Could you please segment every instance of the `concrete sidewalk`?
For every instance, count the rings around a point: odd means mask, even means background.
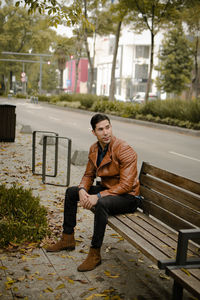
[[[71,252],[63,251],[59,253],[47,253],[42,247],[35,249],[30,245],[19,250],[5,251],[0,248],[0,299],[49,299],[109,299],[154,300],[159,299],[166,300],[170,299],[172,288],[172,280],[156,267],[151,261],[146,258],[137,250],[108,227],[106,233],[102,250],[102,264],[94,270],[86,273],[77,272],[77,266],[83,261],[87,254],[91,239],[93,223],[93,214],[86,210],[79,208],[75,235],[77,243],[76,250]],[[49,212],[48,217],[54,235],[57,239],[62,230],[63,205],[64,201],[65,187],[60,187],[53,185],[44,185],[41,180],[41,176],[32,174],[31,168],[32,146],[32,134],[24,134],[20,133],[21,127],[17,126],[17,131],[15,143],[0,143],[0,172],[1,184],[4,183],[9,186],[14,183],[20,186],[33,189],[34,195],[39,195],[41,199],[41,204],[47,207]],[[72,165],[71,172],[71,185],[77,185],[81,178],[85,167],[75,166]],[[56,183],[63,183],[65,176],[64,157],[64,149],[60,154],[59,174],[61,174],[61,178],[51,179],[47,180]],[[50,155],[48,171],[50,172],[53,161],[53,151],[50,151]],[[39,173],[41,166],[41,162],[38,158],[36,166]],[[184,293],[184,300],[193,299],[188,293]],[[46,242],[44,241],[41,246]]]

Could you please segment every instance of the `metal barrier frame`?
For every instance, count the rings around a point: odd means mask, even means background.
[[[58,133],[53,132],[49,131],[33,131],[32,144],[32,173],[35,175],[43,175],[43,171],[42,173],[36,173],[35,170],[35,163],[36,141],[36,135],[38,132],[43,133],[52,134],[55,136],[49,135],[51,137],[58,137]],[[54,173],[53,175],[49,174],[45,174],[45,176],[52,177],[56,177],[57,175],[58,156],[58,141],[56,138],[55,147],[55,160],[54,169]],[[43,153],[44,151],[44,141],[45,135],[43,138]],[[43,163],[42,161],[42,165],[43,167]],[[46,143],[47,145],[47,140]]]
[[[42,172],[42,182],[45,184],[54,185],[56,186],[60,186],[64,187],[69,186],[70,182],[71,160],[71,153],[72,143],[71,139],[70,139],[66,137],[61,137],[57,135],[53,137],[56,139],[56,143],[55,144],[57,148],[57,150],[56,171],[57,171],[58,150],[58,141],[59,139],[63,139],[68,141],[67,156],[67,180],[65,185],[56,184],[52,183],[46,183],[46,176],[50,176],[46,174],[46,156],[47,142],[47,138],[50,136],[44,136],[43,141],[43,155]]]

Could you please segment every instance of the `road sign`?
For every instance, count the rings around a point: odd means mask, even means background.
[[[23,79],[26,75],[26,73],[24,72],[23,73],[22,71],[21,76]]]

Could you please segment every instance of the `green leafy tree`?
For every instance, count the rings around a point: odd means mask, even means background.
[[[28,9],[28,13],[31,14],[38,12],[43,15],[47,13],[51,18],[51,24],[55,26],[64,22],[65,21],[66,22],[68,27],[69,26],[74,25],[78,20],[83,19],[84,21],[84,16],[82,12],[82,0],[69,1],[64,1],[63,0],[64,4],[60,2],[55,0],[40,0],[42,1],[34,0],[18,0],[20,1],[16,1],[16,7],[23,6],[27,7]]]
[[[114,28],[110,14],[110,11],[108,14],[108,10],[110,6],[110,1],[106,0],[81,0],[79,1],[82,13],[84,17],[79,19],[75,21],[73,33],[77,39],[77,44],[75,49],[76,57],[77,57],[76,61],[77,67],[79,62],[81,55],[88,57],[89,69],[89,77],[88,92],[90,93],[94,92],[93,89],[95,77],[95,70],[94,70],[96,51],[96,39],[97,35],[105,35],[110,33],[114,31],[113,27]],[[92,50],[89,46],[89,37],[93,41]],[[78,70],[78,67],[75,68]]]
[[[79,40],[78,32],[75,37],[69,38],[58,35],[56,39],[53,46],[52,45],[54,52],[54,61],[56,61],[60,74],[59,87],[61,92],[62,92],[63,86],[63,72],[66,65],[67,60],[71,59],[72,55],[76,62],[76,68],[78,71],[78,65],[80,58],[82,54],[82,39],[81,35]]]
[[[194,63],[192,80],[191,85],[189,96],[189,98],[191,98],[193,94],[194,94],[197,99],[199,92],[199,79],[200,81],[199,74],[199,63],[198,59],[200,48],[200,2],[198,1],[192,0],[191,2],[187,3],[187,6],[184,11],[181,15],[182,19],[187,25],[187,27],[191,42],[192,42],[193,50]]]
[[[135,31],[140,33],[145,30],[149,30],[151,35],[150,59],[150,63],[148,79],[146,88],[145,101],[146,103],[148,100],[148,96],[150,91],[152,79],[152,73],[154,65],[154,53],[155,37],[160,30],[172,21],[177,18],[177,11],[181,9],[183,5],[182,1],[176,0],[178,1],[164,0],[122,0],[119,2],[123,2],[124,6],[125,4],[129,10],[130,15],[132,15],[133,19],[133,26]]]
[[[85,47],[90,69],[89,94],[90,92],[91,94],[93,90],[94,80],[95,72],[94,74],[95,56],[95,50],[96,38],[97,34],[99,35],[103,35],[106,33],[104,32],[109,32],[109,27],[108,25],[106,29],[105,23],[106,23],[104,18],[103,17],[107,8],[107,6],[108,0],[83,0],[83,9],[84,18],[85,18],[81,24],[81,28],[83,29],[83,35]],[[89,37],[93,37],[93,53],[91,53],[91,51],[89,47],[88,38],[91,38]]]
[[[191,80],[191,74],[193,62],[192,61],[192,53],[189,42],[186,38],[183,31],[182,27],[180,25],[166,34],[162,45],[162,49],[159,58],[160,62],[156,69],[161,73],[157,79],[157,85],[159,89],[168,93],[173,93],[176,95],[180,95],[182,91],[186,89]]]
[[[28,15],[27,10],[21,7],[15,7],[12,3],[12,1],[6,1],[5,5],[0,6],[0,24],[1,28],[0,35],[0,53],[5,52],[30,53],[28,52],[37,53],[50,53],[49,51],[50,47],[54,40],[56,35],[55,31],[49,28],[49,18],[36,13],[34,16]],[[30,82],[30,86],[38,90],[39,72],[39,62],[35,68],[33,63],[25,63],[13,61],[1,61],[0,76],[3,76],[6,83],[7,82],[6,78],[10,80],[11,75],[15,75],[17,81],[20,82],[21,73],[24,69],[28,77],[29,81],[35,78],[36,82]],[[36,60],[40,58],[33,56],[13,55],[15,54],[6,56],[1,54],[1,59],[30,60]],[[37,72],[37,76],[33,76],[33,70]],[[54,83],[53,83],[51,88],[55,88]],[[43,73],[45,76],[45,67]],[[7,91],[8,89],[8,83],[7,85]]]

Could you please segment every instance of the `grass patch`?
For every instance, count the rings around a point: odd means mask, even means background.
[[[10,243],[22,244],[26,242],[39,242],[46,236],[48,232],[47,211],[45,207],[40,205],[40,198],[32,195],[32,191],[30,189],[26,190],[21,187],[17,187],[15,186],[8,188],[4,185],[0,185],[0,247],[6,247]]]

